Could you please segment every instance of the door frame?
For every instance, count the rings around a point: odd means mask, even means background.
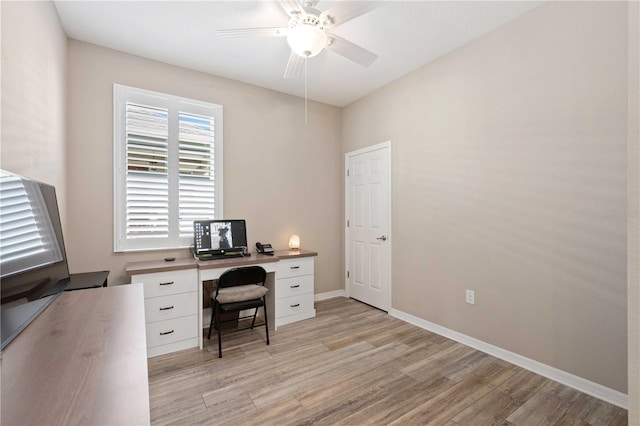
[[[349,186],[349,180],[347,176],[349,164],[351,158],[359,155],[382,149],[387,149],[387,193],[388,221],[387,226],[388,232],[387,241],[389,249],[388,254],[389,254],[388,261],[389,263],[387,280],[388,284],[388,290],[387,298],[388,302],[387,311],[388,313],[392,306],[392,252],[393,234],[391,225],[392,220],[392,143],[390,139],[388,141],[369,146],[353,151],[345,153],[344,174],[345,179],[344,202],[344,233],[345,237],[344,244],[344,284],[346,297],[350,297],[349,278],[347,275],[351,253],[349,249],[350,228],[347,225],[349,218],[350,195]]]

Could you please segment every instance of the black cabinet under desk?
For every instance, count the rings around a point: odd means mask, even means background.
[[[69,284],[66,286],[65,291],[69,291],[85,289],[92,288],[107,287],[107,278],[109,274],[109,271],[100,271],[96,272],[92,272],[69,274]]]

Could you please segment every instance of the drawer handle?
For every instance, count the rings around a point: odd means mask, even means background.
[[[161,311],[174,309],[174,306],[169,306],[167,307],[162,307],[158,309]]]
[[[173,281],[170,282],[162,282],[158,284],[161,286],[163,286],[175,284],[174,283]]]
[[[298,307],[301,305],[298,303],[297,304],[291,305],[290,306],[291,308]]]
[[[298,269],[301,267],[299,266],[291,266],[290,269],[295,270],[293,269]]]
[[[299,288],[300,287],[299,283],[298,285],[292,285],[289,287],[293,289],[294,288]]]
[[[174,330],[170,330],[172,331],[162,332],[158,333],[161,335],[166,335],[174,333]]]

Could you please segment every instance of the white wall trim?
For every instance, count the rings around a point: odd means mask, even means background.
[[[314,301],[320,301],[338,297],[347,297],[346,294],[345,290],[336,290],[334,291],[319,293],[314,295]]]
[[[628,395],[548,365],[539,362],[463,334],[412,315],[395,309],[389,309],[389,315],[419,327],[443,336],[528,370],[592,396],[622,408],[628,410]]]

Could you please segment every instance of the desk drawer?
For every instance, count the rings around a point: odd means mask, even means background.
[[[146,324],[146,335],[147,347],[154,347],[193,338],[198,336],[198,314],[189,316],[182,317]]]
[[[282,260],[278,263],[277,276],[278,279],[291,277],[305,275],[313,275],[314,271],[314,260],[311,256],[306,258],[292,259]]]
[[[134,275],[131,279],[132,283],[136,282],[140,282],[144,283],[144,297],[147,298],[189,292],[197,292],[198,277],[195,269],[190,270],[184,270],[146,274]]]
[[[275,301],[276,307],[276,318],[279,318],[294,315],[312,311],[314,308],[314,295],[311,293],[307,294],[299,295],[283,298],[279,298]]]
[[[191,315],[196,315],[198,312],[198,292],[190,292],[178,294],[145,299],[145,319],[146,323],[159,321]]]
[[[313,275],[305,275],[303,276],[280,279],[276,280],[276,292],[278,298],[304,294],[313,293],[314,289],[314,279]]]

